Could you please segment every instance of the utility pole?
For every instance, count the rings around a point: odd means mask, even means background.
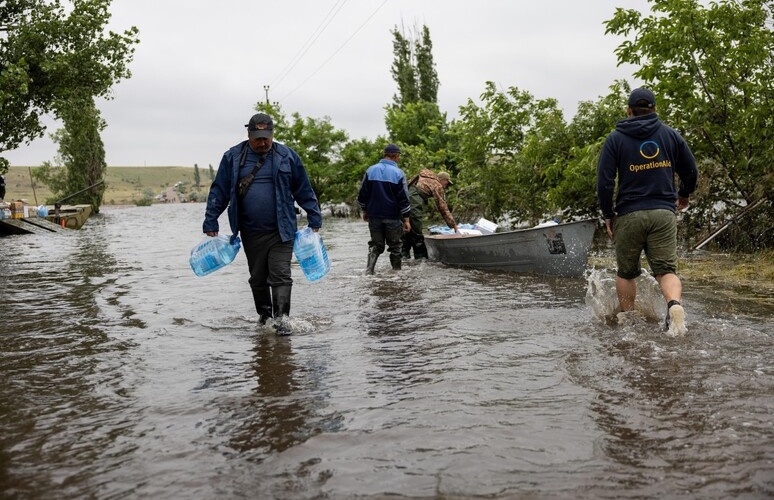
[[[270,103],[268,93],[270,85],[264,85],[263,87],[265,92],[266,100],[266,104],[269,105]]]

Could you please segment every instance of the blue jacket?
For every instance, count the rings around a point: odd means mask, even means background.
[[[667,209],[674,212],[677,196],[687,198],[696,188],[698,173],[694,157],[683,137],[675,130],[664,124],[655,113],[618,120],[615,131],[606,138],[597,166],[597,190],[601,211],[606,219],[640,210]],[[618,193],[614,206],[613,197],[617,176],[618,182]],[[675,187],[675,174],[680,178],[679,186]]]
[[[385,219],[408,219],[411,208],[409,200],[406,179],[403,172],[393,160],[383,159],[368,168],[362,182],[358,197],[358,202],[361,208],[367,213],[369,217]]]
[[[297,220],[294,202],[306,211],[309,227],[320,228],[322,224],[322,217],[319,204],[301,160],[295,151],[280,143],[274,141],[272,148],[271,163],[266,163],[262,168],[272,168],[276,200],[278,229],[282,241],[289,241],[294,239],[297,228]],[[238,212],[239,197],[236,193],[242,148],[247,147],[247,141],[237,144],[224,153],[215,178],[210,188],[203,226],[203,232],[219,231],[218,217],[228,208],[228,217],[233,239],[240,230]]]

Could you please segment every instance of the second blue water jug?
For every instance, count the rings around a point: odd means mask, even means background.
[[[310,281],[315,281],[320,279],[326,275],[330,270],[331,266],[326,250],[321,237],[318,233],[313,231],[309,226],[296,232],[293,249],[297,260],[299,263],[306,278]]]
[[[240,238],[235,236],[233,244],[229,235],[219,235],[215,237],[207,237],[191,250],[189,262],[192,269],[197,276],[204,276],[224,267],[232,262],[237,254],[241,246]]]

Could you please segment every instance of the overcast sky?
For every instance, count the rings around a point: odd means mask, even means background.
[[[103,135],[108,166],[217,166],[224,151],[246,137],[244,125],[253,113],[256,102],[266,100],[264,86],[269,85],[269,100],[278,101],[287,115],[297,112],[306,117],[329,117],[336,128],[344,129],[352,139],[385,135],[384,109],[398,89],[389,72],[393,59],[391,28],[402,25],[410,35],[415,27],[429,26],[439,80],[438,105],[451,118],[458,118],[458,108],[472,98],[476,103],[488,80],[505,89],[512,86],[531,92],[536,98],[556,98],[570,121],[579,102],[604,96],[615,79],[625,78],[636,85],[630,66],[617,67],[614,49],[623,40],[604,33],[603,21],[610,19],[618,7],[649,11],[647,0],[284,0],[275,2],[248,0],[112,0],[110,29],[117,31],[136,25],[140,38],[131,67],[132,77],[114,87],[114,99],[97,103],[108,126]],[[15,166],[37,165],[55,158],[57,148],[47,136],[3,155]],[[49,133],[62,125],[48,119]]]

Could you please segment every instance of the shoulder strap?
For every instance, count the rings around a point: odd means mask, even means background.
[[[244,166],[246,161],[246,157],[248,152],[248,145],[246,141],[242,148],[239,166],[240,168]],[[263,158],[263,161],[257,161],[250,175],[254,176],[257,172],[263,165],[268,157],[271,153],[271,149]]]

